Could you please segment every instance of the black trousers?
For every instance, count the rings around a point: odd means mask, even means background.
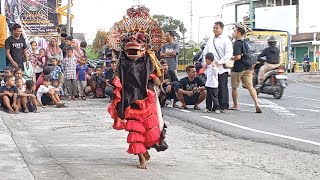
[[[222,110],[225,109],[229,109],[229,99],[228,82],[228,72],[226,72],[222,74],[219,74],[218,79],[219,83],[218,90],[219,88],[218,98],[220,107]]]
[[[206,103],[206,109],[210,110],[211,111],[220,110],[220,108],[218,98],[218,94],[219,90],[218,88],[214,88],[206,87],[207,92]]]

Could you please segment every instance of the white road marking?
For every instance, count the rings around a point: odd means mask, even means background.
[[[293,98],[298,99],[308,100],[312,101],[316,101],[320,102],[320,99],[304,98],[306,97],[291,96],[285,95],[285,97]]]
[[[275,113],[281,116],[289,116],[293,117],[291,116],[296,116],[296,115],[289,111],[285,108],[273,102],[266,99],[259,99],[259,103],[262,105],[266,105],[270,107]]]
[[[284,108],[292,110],[308,111],[311,112],[320,112],[320,110],[314,109],[297,108],[295,107],[284,107]],[[248,106],[252,107],[256,107],[255,106],[254,104],[240,103],[238,104],[241,105]],[[265,108],[274,108],[274,106],[270,105],[260,105],[260,107]]]
[[[301,108],[287,107],[287,109],[296,110],[306,111],[313,112],[320,112],[320,110],[309,109]]]
[[[311,106],[319,109],[320,109],[320,106],[313,105]]]
[[[183,112],[190,113],[192,111],[182,109],[178,109]]]
[[[208,119],[224,124],[238,128],[249,131],[253,132],[267,135],[271,136],[278,137],[285,139],[287,139],[300,142],[306,143],[318,146],[320,146],[320,143],[318,142],[307,140],[299,138],[283,135],[270,132],[259,130],[255,129],[240,125],[225,121],[211,117],[207,116],[200,116],[207,119]]]
[[[315,86],[308,84],[302,83],[296,80],[292,80],[295,82],[301,85],[303,85],[309,87],[320,89],[320,87],[319,86]]]

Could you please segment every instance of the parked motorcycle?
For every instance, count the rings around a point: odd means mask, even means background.
[[[287,82],[285,81],[289,78],[284,74],[285,72],[285,68],[280,66],[266,73],[266,78],[263,83],[261,87],[257,89],[257,94],[261,93],[271,95],[273,95],[275,99],[280,99],[282,96],[284,92],[285,87],[287,87]],[[255,73],[253,82],[255,87],[258,83],[258,73],[260,68],[263,64],[264,60],[259,59],[260,63],[255,66]]]

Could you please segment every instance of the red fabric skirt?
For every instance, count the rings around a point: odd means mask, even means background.
[[[118,117],[118,113],[116,109],[118,103],[121,103],[121,94],[122,86],[119,78],[115,77],[112,84],[116,87],[114,91],[115,97],[113,101],[108,108],[108,111],[114,120],[113,128],[117,130],[122,130],[124,129],[129,132],[127,139],[128,144],[129,142],[129,147],[127,151],[130,154],[142,154],[146,152],[148,148],[151,148],[154,144],[158,144],[160,140],[160,133],[159,122],[155,100],[156,96],[155,92],[148,90],[148,94],[146,98],[142,100],[136,100],[134,103],[140,108],[136,109],[131,108],[130,106],[126,108],[124,112],[125,116],[124,120]]]

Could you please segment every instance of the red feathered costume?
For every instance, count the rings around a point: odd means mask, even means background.
[[[163,121],[159,111],[157,98],[152,79],[161,76],[158,64],[151,47],[158,49],[161,47],[164,37],[160,27],[156,22],[149,17],[149,10],[144,7],[132,8],[127,10],[127,17],[115,24],[107,36],[107,43],[113,50],[117,51],[119,56],[117,72],[112,82],[114,89],[115,98],[107,109],[114,121],[113,128],[117,130],[125,130],[129,132],[127,139],[127,143],[129,143],[128,154],[144,154],[147,150],[155,145],[159,145],[160,141],[160,136],[163,126]]]

